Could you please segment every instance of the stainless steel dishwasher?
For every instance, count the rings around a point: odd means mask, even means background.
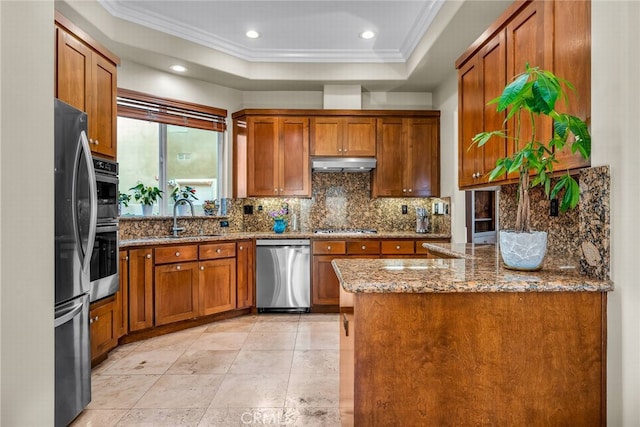
[[[308,312],[310,308],[310,272],[311,268],[310,247],[310,239],[261,239],[256,241],[256,280],[257,308],[259,312],[272,311],[297,312]]]

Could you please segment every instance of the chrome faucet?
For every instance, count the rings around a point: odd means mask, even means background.
[[[188,203],[191,209],[191,213],[192,217],[195,216],[194,212],[194,208],[192,203],[189,199],[182,198],[175,201],[173,211],[173,227],[172,229],[173,233],[173,237],[178,237],[178,232],[183,231],[186,229],[183,227],[178,227],[177,224],[177,208],[179,204],[184,203]]]

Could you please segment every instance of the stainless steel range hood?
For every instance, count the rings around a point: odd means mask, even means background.
[[[312,169],[316,172],[365,172],[375,168],[376,166],[376,158],[345,157],[316,157],[312,159]]]

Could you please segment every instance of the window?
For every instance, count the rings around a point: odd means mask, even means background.
[[[171,215],[173,211],[174,200],[170,195],[175,189],[187,186],[194,188],[196,200],[192,200],[197,214],[203,214],[203,201],[219,199],[223,179],[221,163],[223,159],[223,139],[226,128],[225,122],[226,110],[154,97],[136,92],[118,89],[118,141],[120,192],[132,194],[128,189],[141,182],[146,186],[156,186],[163,191],[163,197],[154,209],[154,214]],[[132,199],[128,207],[122,207],[122,215],[141,215],[141,206]]]

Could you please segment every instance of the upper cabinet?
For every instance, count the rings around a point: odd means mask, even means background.
[[[56,13],[55,23],[56,31],[56,47],[55,96],[61,100],[87,113],[88,119],[88,137],[92,152],[112,159],[116,159],[116,122],[117,118],[116,101],[117,82],[116,78],[119,58],[107,50],[61,15]]]
[[[244,139],[244,151],[235,153],[237,159],[239,154],[246,162],[246,166],[238,168],[238,175],[244,168],[245,176],[236,176],[236,183],[246,181],[242,185],[246,190],[246,194],[239,193],[237,197],[293,196],[304,197],[311,197],[311,174],[309,158],[309,119],[305,117],[251,116],[246,118],[245,135],[237,134],[235,151],[241,150],[239,139]]]
[[[373,173],[372,197],[438,197],[440,192],[439,155],[440,148],[439,139],[439,116],[426,118],[379,118],[377,125],[377,165]]]
[[[325,117],[312,117],[310,120],[310,131],[311,143],[310,152],[311,156],[334,156],[357,157],[372,157],[376,155],[376,119],[364,117],[336,117],[329,116]]]
[[[488,102],[499,96],[506,85],[516,75],[524,71],[526,64],[551,70],[560,77],[567,79],[576,87],[576,94],[570,98],[570,113],[590,120],[590,1],[573,2],[530,0],[516,2],[457,60],[459,99],[459,155],[459,188],[471,188],[487,185],[489,172],[494,168],[496,160],[514,152],[513,142],[494,139],[481,148],[471,145],[472,136],[482,131],[505,128],[504,122],[505,113],[497,113],[495,104],[487,106]],[[560,163],[554,166],[555,171],[589,166],[590,162],[567,151],[558,156]],[[536,134],[541,140],[550,140],[553,129],[551,120],[544,118],[537,123]],[[515,118],[506,124],[507,134],[515,129]],[[492,185],[506,182],[513,178],[505,176],[501,179],[493,180]],[[527,129],[528,117],[523,117],[522,128]],[[559,101],[558,108],[563,110],[564,106]],[[521,134],[525,138],[531,135]]]

